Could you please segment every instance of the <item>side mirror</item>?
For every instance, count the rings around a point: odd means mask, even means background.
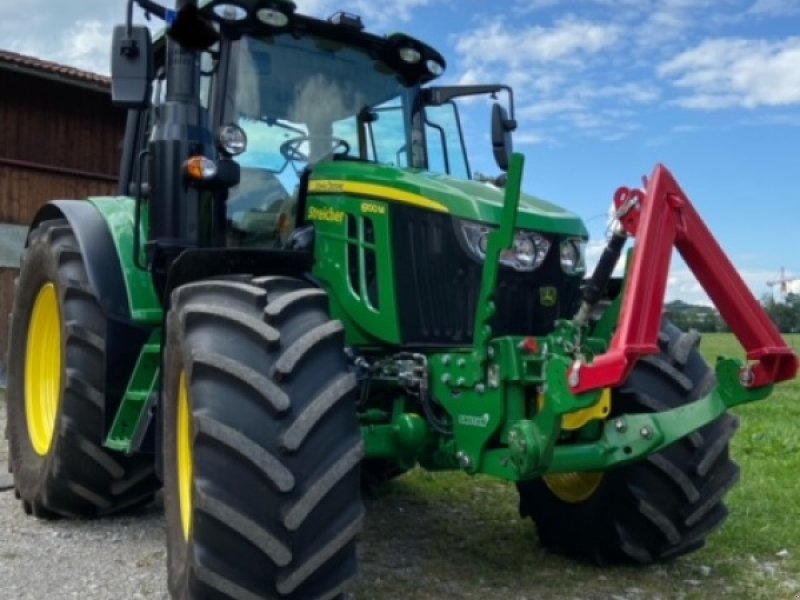
[[[511,134],[516,128],[516,121],[508,118],[508,114],[504,107],[499,104],[495,103],[492,110],[491,125],[491,131],[492,149],[496,163],[501,170],[506,171],[508,168],[511,155],[513,151],[513,144]]]
[[[152,43],[149,30],[146,26],[133,26],[119,25],[114,28],[112,41],[111,58],[112,90],[112,102],[117,106],[129,109],[137,109],[146,107],[149,103],[151,92],[151,83],[153,79],[153,62]]]

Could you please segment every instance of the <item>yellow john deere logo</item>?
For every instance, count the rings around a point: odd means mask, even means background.
[[[558,293],[556,288],[551,286],[547,286],[540,288],[539,295],[541,305],[548,308],[555,306],[558,300]]]

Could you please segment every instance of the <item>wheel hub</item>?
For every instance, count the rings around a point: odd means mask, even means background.
[[[579,503],[587,500],[596,492],[603,480],[603,472],[567,472],[547,475],[543,476],[543,480],[552,493],[564,502],[573,503]]]
[[[63,363],[61,318],[57,292],[53,283],[48,282],[41,287],[34,302],[28,329],[25,360],[25,412],[29,437],[34,450],[40,456],[46,456],[51,449],[60,403]]]
[[[189,395],[185,372],[181,372],[179,381],[177,425],[177,462],[178,484],[180,511],[182,528],[185,540],[189,540],[191,530],[192,510],[193,460],[191,438],[191,416],[189,404]]]

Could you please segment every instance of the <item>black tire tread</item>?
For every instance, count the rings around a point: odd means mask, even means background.
[[[16,371],[10,374],[8,396],[10,465],[15,472],[15,488],[25,511],[41,517],[95,517],[115,513],[148,502],[159,487],[152,459],[146,456],[128,456],[105,449],[99,436],[103,430],[105,338],[105,318],[95,294],[89,283],[83,256],[74,233],[66,220],[44,221],[31,232],[20,276],[15,284],[15,305],[11,317],[10,367]],[[56,285],[62,317],[65,353],[63,389],[51,452],[43,458],[37,457],[28,445],[24,422],[24,359],[29,311],[20,294],[37,291],[45,280]]]
[[[729,457],[728,446],[737,426],[736,417],[727,414],[642,461],[607,472],[598,490],[583,503],[570,504],[557,498],[541,480],[520,483],[520,514],[533,517],[537,525],[540,542],[552,550],[603,564],[621,562],[649,563],[671,559],[702,547],[706,539],[724,521],[727,512],[722,500],[739,479],[739,468]],[[615,414],[670,410],[707,394],[716,380],[698,352],[699,336],[696,332],[684,333],[665,320],[659,340],[661,353],[639,361],[628,381],[615,392],[612,409]]]
[[[170,590],[178,598],[188,593],[192,598],[335,598],[355,574],[355,537],[365,514],[360,498],[359,465],[365,451],[355,413],[355,379],[349,372],[344,354],[342,325],[328,317],[325,293],[300,280],[277,275],[234,282],[226,280],[194,283],[174,291],[168,322],[166,389],[170,399],[181,369],[186,373],[190,390],[195,468],[192,539],[185,543],[176,507],[177,489],[170,482],[175,459],[169,436],[175,412],[171,404],[166,409],[165,427],[166,489]],[[214,469],[204,467],[204,460],[213,461]],[[224,403],[215,391],[225,389]],[[279,310],[268,310],[272,303],[279,303]]]

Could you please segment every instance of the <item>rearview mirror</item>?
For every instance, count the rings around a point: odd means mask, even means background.
[[[506,171],[509,165],[510,157],[513,151],[513,145],[511,133],[516,127],[516,123],[513,119],[509,119],[507,111],[500,104],[495,103],[492,110],[491,125],[491,131],[492,149],[496,163],[501,170]]]
[[[112,92],[112,102],[117,106],[129,109],[136,109],[146,107],[149,103],[153,70],[152,44],[149,29],[145,26],[133,26],[119,25],[114,28],[112,42],[111,60]]]

